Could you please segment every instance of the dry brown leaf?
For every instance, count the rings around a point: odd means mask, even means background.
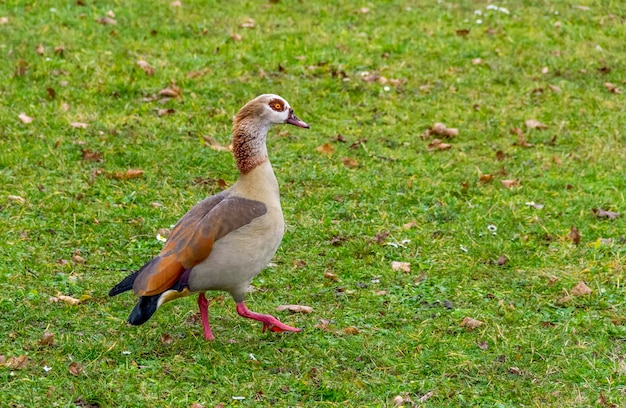
[[[113,18],[109,16],[103,16],[97,20],[98,23],[104,25],[116,25],[117,23],[117,21]]]
[[[324,144],[319,146],[315,148],[315,150],[321,153],[325,154],[329,154],[333,153],[335,149],[334,148],[330,143],[326,143]]]
[[[513,366],[514,367],[509,367],[508,371],[510,374],[517,375],[522,375],[522,370],[517,367]]]
[[[508,263],[509,259],[505,255],[501,255],[496,262],[496,264],[500,266],[504,266]]]
[[[80,299],[78,299],[73,297],[60,294],[55,297],[57,298],[52,298],[50,299],[55,299],[55,301],[62,301],[68,304],[72,305],[76,305],[80,304]]]
[[[404,403],[404,399],[403,396],[399,395],[398,395],[394,397],[392,401],[395,406],[399,406],[403,404]]]
[[[354,335],[359,334],[359,330],[356,327],[352,326],[348,326],[350,327],[345,327],[343,330],[344,333],[350,335]]]
[[[433,150],[441,151],[450,149],[452,146],[451,144],[445,143],[441,140],[439,139],[435,139],[430,143],[428,144],[427,148],[432,151]]]
[[[592,290],[582,281],[581,280],[578,284],[571,289],[570,294],[572,296],[581,296],[588,295],[592,293]]]
[[[518,185],[518,181],[516,180],[501,180],[501,182],[505,187],[510,188],[511,188]]]
[[[462,37],[467,36],[470,32],[470,30],[468,29],[457,29],[456,31],[456,35]]]
[[[468,330],[472,330],[484,324],[483,322],[469,317],[465,317],[462,321],[459,326],[464,327]]]
[[[458,136],[459,132],[457,128],[448,128],[442,123],[433,123],[433,126],[427,130],[428,136],[433,135],[441,136],[445,138],[453,138]]]
[[[329,271],[325,271],[324,273],[324,277],[331,280],[336,282],[339,281],[339,276]]]
[[[25,200],[26,201],[23,197],[15,195],[8,195],[7,198],[9,201],[16,202],[20,204],[25,204]]]
[[[326,319],[320,319],[319,322],[321,323],[316,324],[314,327],[321,330],[327,331],[329,330],[328,326],[330,325],[331,321]]]
[[[301,313],[308,314],[312,312],[313,308],[309,306],[299,305],[295,305],[291,304],[293,305],[281,305],[276,308],[276,312],[289,311],[295,313]]]
[[[27,355],[20,355],[22,356],[13,357],[9,357],[6,362],[5,366],[12,369],[17,370],[25,368],[28,365],[29,359]]]
[[[526,127],[530,129],[546,129],[549,127],[548,126],[534,119],[529,119],[525,121],[525,123]]]
[[[78,254],[74,254],[72,257],[73,262],[77,264],[82,264],[86,262],[84,258]]]
[[[592,208],[592,213],[596,215],[597,217],[602,218],[615,219],[619,217],[620,213],[609,211],[604,210],[599,208],[594,208],[593,210]]]
[[[6,356],[2,355],[0,355],[0,366],[6,364]]]
[[[417,227],[417,222],[414,220],[413,220],[403,225],[404,230],[405,229],[411,229]]]
[[[142,177],[144,173],[144,171],[140,169],[130,169],[125,172],[117,171],[111,174],[108,174],[108,177],[111,178],[118,180],[123,180]]]
[[[18,116],[19,119],[22,123],[27,124],[32,123],[34,118],[30,117],[24,113],[20,113]]]
[[[493,175],[489,174],[480,174],[479,177],[479,181],[483,183],[487,183],[492,181],[493,177]]]
[[[68,368],[71,375],[78,376],[83,373],[84,369],[83,369],[82,365],[76,362],[71,362],[73,363],[70,363]]]
[[[250,29],[255,28],[256,25],[255,20],[251,19],[253,18],[248,18],[246,21],[240,24],[240,27],[244,28],[248,28]]]
[[[174,342],[174,338],[171,335],[164,333],[162,334],[161,335],[161,342],[164,344],[168,345],[173,343]]]
[[[230,36],[233,41],[238,42],[242,41],[243,39],[243,38],[240,34],[236,33],[231,33],[231,35]]]
[[[563,304],[571,301],[572,299],[573,298],[569,295],[567,295],[561,298],[556,302],[559,304]]]
[[[187,73],[187,78],[196,78],[204,76],[210,72],[211,71],[210,68],[206,67],[201,70],[197,71],[191,71]]]
[[[172,1],[170,4],[171,7],[180,7],[182,6],[182,2],[178,0],[174,0],[176,1]]]
[[[155,71],[156,70],[152,67],[150,65],[147,61],[143,60],[138,60],[136,64],[143,70],[146,75],[150,76],[154,75]]]
[[[483,62],[481,58],[475,58],[471,60],[472,64],[477,65],[481,64]]]
[[[88,124],[80,122],[72,122],[68,125],[70,125],[70,127],[75,128],[86,129],[88,126]]]
[[[171,115],[175,113],[175,109],[171,108],[167,108],[163,109],[156,109],[156,112],[159,117]]]
[[[377,296],[383,296],[389,293],[388,292],[387,290],[379,290],[381,291],[376,291],[375,294]]]
[[[604,85],[607,90],[612,93],[616,94],[620,94],[622,93],[621,89],[612,83],[608,82],[605,82]]]
[[[205,408],[205,406],[199,403],[192,403],[189,408]],[[219,408],[223,408],[224,406],[224,404],[217,404],[222,406]],[[217,405],[213,407],[215,408],[219,407]]]
[[[345,158],[342,158],[342,163],[345,167],[350,168],[354,168],[358,167],[358,162],[356,159],[347,157],[343,157]]]
[[[48,331],[47,330],[39,341],[39,343],[40,345],[49,346],[53,345],[54,341],[54,334]]]
[[[15,76],[24,76],[28,73],[29,67],[27,62],[23,59],[19,59],[15,70]]]
[[[182,96],[182,92],[181,88],[177,86],[174,82],[171,82],[169,86],[163,89],[158,92],[158,95],[163,97],[178,98]]]
[[[224,146],[222,145],[216,140],[209,136],[203,136],[204,142],[205,140],[205,145],[216,151],[231,151],[230,146]]]
[[[552,84],[548,85],[548,86],[550,90],[556,93],[560,93],[562,92],[561,88],[555,85],[550,85]]]
[[[502,161],[507,158],[507,154],[501,150],[498,150],[496,153],[496,161]]]
[[[572,226],[570,231],[567,237],[571,241],[577,246],[579,245],[581,239],[581,235],[578,229],[574,226]]]
[[[0,17],[0,25],[8,24],[9,22],[9,21],[8,17],[2,16],[4,17]]]
[[[88,161],[101,162],[102,160],[102,156],[100,152],[89,150],[91,149],[83,149],[82,152],[82,160],[84,161]]]
[[[401,271],[407,273],[411,272],[411,266],[409,262],[392,261],[391,264],[392,271]]]
[[[41,44],[39,44],[36,48],[36,53],[41,56],[43,56],[45,53],[45,49],[43,45]]]

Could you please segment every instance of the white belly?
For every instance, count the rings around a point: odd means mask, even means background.
[[[211,253],[208,258],[193,268],[188,281],[190,291],[194,292],[210,290],[222,290],[230,292],[236,302],[242,301],[252,280],[270,261],[274,255],[282,239],[284,232],[284,223],[282,213],[279,207],[278,211],[269,209],[266,214],[254,220],[249,224],[230,233],[216,242],[213,247]]]

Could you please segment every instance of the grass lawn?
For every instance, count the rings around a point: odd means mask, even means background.
[[[626,4],[622,1],[378,1],[154,1],[116,2],[96,0],[40,1],[7,0],[0,3],[0,405],[10,407],[392,406],[617,407],[626,405],[626,51]],[[271,129],[267,144],[281,189],[287,232],[273,263],[255,281],[247,303],[253,311],[277,314],[285,323],[305,329],[299,334],[262,333],[260,323],[238,317],[231,298],[213,292],[210,311],[216,342],[204,341],[194,296],[166,304],[142,327],[129,326],[125,321],[136,300],[130,293],[109,299],[108,289],[160,251],[157,232],[174,224],[192,205],[236,181],[237,172],[228,147],[232,117],[243,104],[262,92],[285,96],[311,131],[284,126]],[[284,303],[311,306],[312,314],[275,312]]]

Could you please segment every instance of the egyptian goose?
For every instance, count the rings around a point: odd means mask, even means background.
[[[299,127],[309,129],[308,125],[297,117],[286,100],[275,94],[263,94],[249,102],[235,115],[233,127],[233,152],[240,175],[236,183],[229,188],[198,203],[181,218],[171,232],[164,247],[158,255],[112,288],[108,295],[113,296],[131,289],[140,297],[128,320],[131,325],[140,325],[147,321],[163,303],[199,292],[198,301],[205,339],[214,340],[208,317],[208,302],[204,292],[208,290],[219,290],[229,292],[236,303],[238,315],[263,322],[263,331],[268,329],[276,332],[289,331],[296,332],[301,330],[282,323],[274,316],[251,312],[244,303],[245,296],[252,280],[268,263],[276,252],[284,234],[284,221],[280,203],[279,187],[268,157],[266,146],[266,136],[271,125],[287,123]]]

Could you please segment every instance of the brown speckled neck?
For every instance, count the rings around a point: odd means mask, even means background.
[[[233,126],[233,154],[236,161],[237,167],[241,174],[247,174],[255,168],[268,160],[268,156],[266,146],[266,135],[270,125],[250,116],[245,116],[241,117],[238,113]]]

